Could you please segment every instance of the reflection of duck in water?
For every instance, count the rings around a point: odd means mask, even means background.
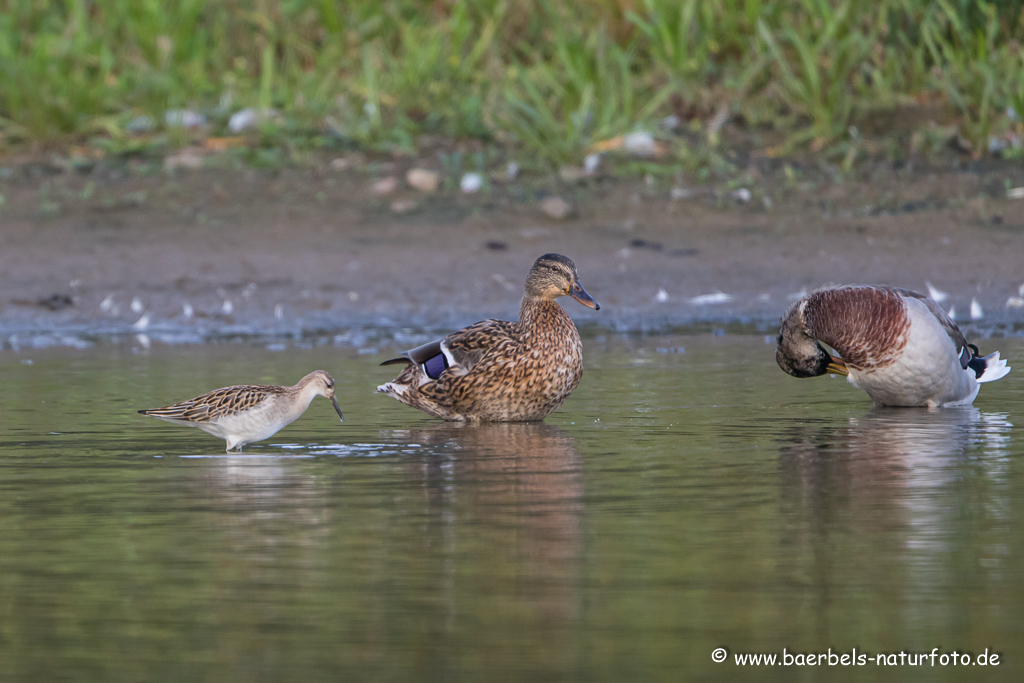
[[[424,487],[431,504],[439,507],[438,521],[450,530],[430,535],[445,538],[459,538],[458,529],[470,525],[477,529],[463,538],[486,539],[488,547],[477,549],[483,553],[499,552],[506,558],[502,572],[512,571],[528,584],[537,607],[545,613],[563,616],[576,613],[578,593],[565,590],[566,583],[576,585],[582,549],[581,503],[583,495],[582,459],[572,438],[557,426],[540,423],[520,424],[499,423],[478,425],[440,424],[413,430],[389,430],[387,439],[417,443],[434,453],[423,471],[422,460],[411,467],[424,478]]]
[[[557,426],[540,423],[494,423],[470,425],[456,423],[434,425],[414,430],[390,430],[391,438],[414,442],[435,451],[443,458],[438,462],[442,470],[455,476],[476,483],[468,495],[481,494],[481,503],[490,508],[504,504],[523,506],[531,513],[541,507],[577,509],[582,492],[582,459],[571,437]]]
[[[866,391],[876,405],[937,407],[972,403],[978,392],[980,383],[997,380],[1010,371],[997,352],[980,358],[977,347],[967,343],[960,329],[936,303],[920,294],[892,287],[849,286],[823,289],[812,293],[792,306],[781,321],[776,359],[783,371],[797,377],[813,377],[831,373],[847,375],[849,383]],[[830,345],[841,357],[832,356],[822,347],[821,342]]]
[[[540,421],[561,405],[577,386],[583,373],[582,344],[574,322],[555,300],[565,294],[587,307],[599,309],[598,305],[581,286],[575,265],[570,259],[558,254],[545,254],[535,262],[528,275],[518,321],[485,320],[407,352],[400,358],[385,361],[382,365],[403,363],[407,366],[394,381],[378,386],[377,391],[388,395],[405,404],[449,421]]]
[[[920,475],[927,477],[927,472],[947,465],[951,459],[961,458],[970,448],[979,445],[998,454],[1004,452],[1011,424],[1004,413],[984,413],[972,406],[963,406],[944,411],[915,410],[897,411],[873,409],[863,416],[838,425],[819,426],[802,432],[797,439],[785,439],[781,447],[781,455],[803,459],[826,459],[847,464],[858,462],[873,469],[881,468],[901,472],[900,481],[915,480],[916,476],[907,476],[904,470],[921,467]]]
[[[819,518],[823,511],[851,510],[849,517],[864,527],[890,528],[910,511],[909,522],[917,526],[928,523],[938,530],[943,526],[934,520],[947,517],[951,504],[948,497],[968,495],[972,487],[956,487],[955,491],[944,487],[966,478],[965,465],[970,462],[969,473],[989,478],[1003,478],[1007,460],[1006,455],[1012,426],[1005,413],[983,413],[971,405],[942,411],[911,409],[900,411],[874,409],[863,416],[838,424],[804,426],[784,437],[779,447],[784,484],[795,489],[782,498],[793,503],[813,501]]]
[[[984,539],[964,540],[985,527],[1005,528],[1009,500],[1007,494],[1008,448],[1012,426],[1004,413],[983,413],[970,406],[938,411],[922,409],[892,410],[874,409],[863,416],[840,422],[804,422],[786,433],[779,445],[780,485],[779,574],[801,585],[811,585],[821,605],[819,629],[826,635],[832,624],[833,602],[842,602],[851,584],[884,587],[880,595],[942,592],[960,580],[950,562],[950,551],[961,546],[967,554],[986,552]],[[877,617],[895,620],[906,618],[904,602],[882,599],[862,606]]]

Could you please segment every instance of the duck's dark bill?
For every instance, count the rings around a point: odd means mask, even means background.
[[[849,376],[849,369],[841,359],[834,356],[830,356],[831,360],[827,367],[829,373],[845,376]]]
[[[339,416],[340,419],[343,423],[344,418],[341,410],[336,398],[332,396],[330,400],[331,400],[333,406]]]
[[[595,310],[600,310],[600,305],[578,284],[572,286],[568,291],[569,296],[581,304]]]

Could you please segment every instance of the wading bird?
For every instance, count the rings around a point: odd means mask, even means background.
[[[137,411],[141,414],[148,415],[178,425],[196,427],[226,441],[226,451],[239,450],[247,443],[267,439],[302,415],[316,395],[328,397],[343,422],[343,415],[335,396],[335,382],[329,374],[320,369],[308,374],[293,386],[255,385],[238,385],[218,389],[189,400],[162,408]]]

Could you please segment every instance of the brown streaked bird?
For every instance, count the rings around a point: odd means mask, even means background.
[[[781,320],[776,360],[784,371],[796,377],[813,377],[830,373],[847,375],[850,383],[867,392],[876,405],[934,407],[971,404],[975,398],[981,383],[1000,379],[1011,370],[997,352],[981,358],[977,347],[967,342],[958,326],[934,301],[920,294],[900,288],[880,286],[845,286],[822,289],[811,293],[792,306]],[[822,343],[832,347],[838,356],[827,353]]]
[[[148,415],[178,425],[196,427],[226,441],[226,451],[239,450],[247,443],[267,439],[302,415],[317,395],[329,398],[340,419],[344,418],[335,396],[335,382],[329,374],[317,369],[305,376],[295,386],[255,385],[236,385],[215,390],[187,401],[162,408],[137,411],[141,414]]]
[[[402,357],[386,361],[382,365],[403,363],[407,365],[395,380],[379,386],[377,390],[405,404],[449,421],[523,422],[541,420],[561,405],[577,386],[583,373],[582,343],[572,319],[555,300],[562,296],[569,296],[585,306],[597,310],[601,308],[580,284],[576,266],[566,256],[550,253],[538,258],[528,274],[518,321],[485,320],[404,353]]]

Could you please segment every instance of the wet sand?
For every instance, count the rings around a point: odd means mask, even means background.
[[[960,321],[967,321],[972,298],[985,309],[981,328],[1019,334],[1024,309],[1006,306],[1024,282],[1024,199],[1007,199],[1006,188],[1024,186],[1024,168],[1017,164],[980,171],[876,172],[870,182],[804,179],[794,185],[770,177],[758,182],[748,203],[711,187],[687,187],[688,198],[672,199],[670,185],[607,179],[533,189],[523,183],[469,196],[451,192],[425,196],[406,186],[384,196],[371,193],[372,174],[309,169],[276,172],[200,170],[141,174],[115,170],[50,174],[19,171],[0,183],[0,334],[42,330],[94,333],[129,332],[142,313],[129,307],[135,297],[149,315],[149,330],[196,331],[202,336],[236,332],[291,333],[364,327],[441,329],[495,316],[515,317],[526,271],[538,255],[555,250],[575,259],[585,287],[603,306],[597,313],[564,301],[577,323],[622,331],[663,329],[699,321],[759,323],[769,328],[798,292],[832,283],[885,283],[923,291],[927,280],[948,293]],[[558,221],[543,214],[537,201],[549,193],[561,194],[577,207],[574,217]],[[414,210],[396,214],[395,202],[415,202]],[[185,301],[195,311],[191,320],[183,314]],[[708,304],[694,298],[721,293]]]

